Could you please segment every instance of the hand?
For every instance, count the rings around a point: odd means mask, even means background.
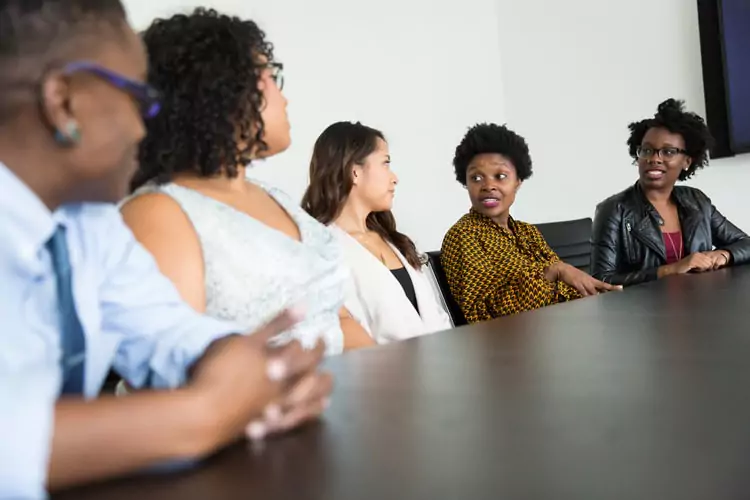
[[[276,400],[266,406],[263,416],[253,421],[246,427],[245,432],[248,438],[258,440],[270,435],[288,431],[308,421],[318,418],[325,410],[329,403],[329,399],[333,386],[333,379],[329,374],[312,371],[300,376],[292,383],[287,384],[284,393]],[[319,341],[315,349],[322,357],[324,350],[324,343]],[[301,349],[298,343],[295,349]]]
[[[677,262],[666,266],[662,266],[666,272],[662,272],[660,276],[676,274],[684,274],[690,272],[703,272],[714,269],[713,268],[716,258],[709,255],[712,252],[697,252],[689,255]]]
[[[716,250],[704,253],[711,259],[712,263],[712,270],[717,270],[727,266],[730,261],[730,255],[728,251],[724,250]]]
[[[560,262],[553,264],[558,266],[558,279],[566,283],[577,290],[584,297],[592,295],[596,295],[602,292],[622,290],[622,285],[612,285],[601,281],[594,278],[588,274],[568,264]]]
[[[287,312],[282,314],[256,333],[249,336],[234,335],[215,342],[210,346],[193,371],[190,389],[202,399],[204,408],[210,416],[210,427],[216,434],[214,438],[215,448],[228,443],[242,434],[249,422],[260,417],[271,402],[287,401],[292,389],[305,380],[315,380],[307,383],[318,389],[325,377],[315,373],[325,351],[322,345],[311,351],[304,351],[297,341],[282,346],[270,348],[267,344],[271,338],[287,330],[299,321],[301,315]],[[290,421],[289,426],[299,421],[290,417]],[[300,418],[308,416],[311,411],[306,411]]]

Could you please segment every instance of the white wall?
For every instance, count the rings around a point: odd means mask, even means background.
[[[327,125],[338,120],[358,120],[383,130],[389,138],[395,168],[401,179],[395,203],[400,227],[424,249],[438,248],[445,230],[469,207],[466,193],[454,180],[451,164],[453,150],[468,126],[479,121],[506,122],[529,140],[536,173],[521,190],[513,213],[529,223],[591,216],[597,202],[636,181],[625,144],[628,122],[652,115],[658,103],[671,96],[684,98],[691,109],[704,112],[696,0],[460,0],[255,0],[208,0],[195,4],[181,0],[125,0],[135,26],[142,29],[152,17],[201,4],[255,19],[266,30],[286,68],[286,94],[290,102],[293,145],[287,152],[257,167],[255,174],[278,185],[299,199],[307,182],[307,165],[314,140]],[[750,157],[716,161],[690,183],[706,191],[728,218],[750,231],[750,213],[741,193],[750,177]]]
[[[426,250],[439,248],[444,233],[468,208],[467,194],[455,180],[451,166],[452,152],[470,123],[503,120],[499,48],[494,0],[382,0],[375,2],[356,0],[260,0],[249,2],[227,0],[202,3],[257,20],[274,44],[278,58],[285,66],[285,93],[289,101],[293,145],[287,152],[255,167],[254,174],[279,186],[300,199],[307,184],[308,165],[314,142],[327,125],[340,120],[357,120],[382,130],[389,140],[395,170],[401,179],[396,196],[395,209],[400,228]],[[187,8],[185,2],[157,1],[125,0],[132,22],[140,29],[156,14]]]
[[[537,222],[592,216],[596,203],[636,181],[637,174],[627,153],[628,123],[653,115],[659,102],[669,97],[684,98],[689,108],[703,115],[704,109],[697,8],[695,0],[629,0],[625,2],[608,0],[497,0],[499,32],[502,58],[505,120],[529,141],[536,172],[523,188],[515,207],[515,215],[528,221]],[[750,174],[750,156],[715,161],[691,180],[690,184],[704,190],[726,216],[746,230],[750,230],[750,212],[744,193]]]

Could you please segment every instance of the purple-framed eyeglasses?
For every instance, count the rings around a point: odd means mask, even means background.
[[[79,72],[86,72],[94,75],[104,80],[113,86],[129,94],[138,104],[145,119],[149,119],[154,117],[159,113],[160,107],[160,94],[156,89],[146,83],[133,80],[125,77],[115,72],[105,68],[95,63],[81,61],[67,64],[63,69],[63,73],[68,75]]]

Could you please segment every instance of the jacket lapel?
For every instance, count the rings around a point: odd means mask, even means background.
[[[666,263],[666,251],[661,233],[661,232],[649,213],[645,213],[635,226],[632,232],[635,238],[659,255],[662,260]]]
[[[706,250],[693,244],[696,240],[696,233],[701,225],[703,218],[700,208],[681,195],[682,194],[676,188],[673,193],[675,201],[677,202],[681,225],[683,240],[687,248],[687,253],[693,253]]]
[[[634,226],[632,230],[633,236],[646,246],[656,253],[665,263],[666,261],[666,251],[663,239],[662,233],[657,222],[657,216],[656,211],[640,189],[637,183],[634,194],[637,200],[637,206],[639,207],[638,220],[634,221]]]

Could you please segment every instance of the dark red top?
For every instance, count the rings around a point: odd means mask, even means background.
[[[680,260],[685,257],[684,246],[681,231],[669,233],[665,232],[662,233],[666,251],[667,264],[671,264]]]

